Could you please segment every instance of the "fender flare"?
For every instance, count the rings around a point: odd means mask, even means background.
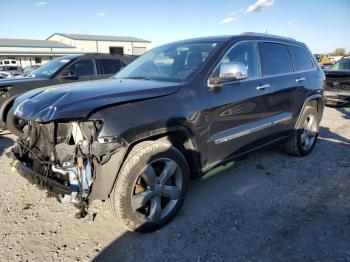
[[[316,94],[312,95],[306,98],[306,100],[305,100],[303,105],[300,111],[296,122],[294,127],[296,130],[299,125],[301,120],[301,118],[306,107],[307,103],[313,100],[321,100],[322,102],[322,106],[324,106],[324,99],[322,95],[320,94]]]
[[[196,146],[193,137],[191,133],[186,127],[182,126],[176,126],[169,128],[161,128],[153,130],[148,132],[149,135],[147,137],[146,133],[141,134],[131,142],[124,146],[118,151],[112,155],[108,162],[100,166],[96,166],[96,179],[92,188],[91,192],[89,196],[89,201],[98,200],[106,200],[109,196],[113,189],[116,180],[119,174],[121,168],[125,160],[134,146],[139,143],[146,140],[157,140],[164,137],[167,137],[167,135],[177,131],[181,132],[185,135],[190,146],[190,150],[195,150]]]

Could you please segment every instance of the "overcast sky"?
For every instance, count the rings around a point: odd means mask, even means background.
[[[150,40],[154,46],[177,40],[202,36],[236,34],[244,32],[265,32],[292,37],[309,45],[313,52],[327,52],[332,51],[336,48],[345,48],[350,52],[350,0],[189,0],[135,0],[131,1],[105,0],[10,0],[0,0],[0,11],[2,24],[0,31],[0,38],[17,38],[44,39],[56,32],[128,36],[132,36]]]

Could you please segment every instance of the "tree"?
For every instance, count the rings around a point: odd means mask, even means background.
[[[344,56],[348,53],[346,53],[346,49],[344,48],[336,48],[335,51],[331,52],[330,55],[337,56]]]

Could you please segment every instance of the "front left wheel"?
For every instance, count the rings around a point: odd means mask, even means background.
[[[185,158],[179,150],[166,143],[159,142],[147,141],[135,146],[126,159],[118,176],[113,190],[109,200],[110,207],[117,220],[121,222],[131,231],[153,231],[163,226],[172,220],[176,215],[183,204],[187,190],[189,181],[189,169]]]

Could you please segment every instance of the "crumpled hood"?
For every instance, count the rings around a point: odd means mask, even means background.
[[[136,100],[157,97],[175,93],[180,87],[179,83],[128,79],[108,79],[103,80],[53,86],[44,88],[40,88],[32,90],[22,95],[15,100],[13,107],[15,114],[19,117],[28,121],[34,121],[47,122],[60,119],[65,119],[84,118],[88,116],[90,112],[100,107]]]

